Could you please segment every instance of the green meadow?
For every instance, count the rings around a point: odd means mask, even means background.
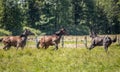
[[[120,46],[116,45],[118,44],[114,44],[109,47],[108,53],[105,52],[103,48],[104,47],[97,47],[90,51],[85,48],[59,48],[59,50],[54,51],[52,46],[46,50],[45,49],[29,48],[26,47],[24,50],[18,49],[17,51],[16,49],[12,47],[10,50],[6,51],[0,49],[0,72],[120,72]]]

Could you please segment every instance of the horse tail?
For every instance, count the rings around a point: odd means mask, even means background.
[[[3,38],[0,38],[0,42],[2,42]]]
[[[113,44],[114,43],[117,41],[117,37],[116,35],[114,39],[112,39]]]
[[[39,47],[40,41],[38,41],[36,45],[36,46],[39,50]]]

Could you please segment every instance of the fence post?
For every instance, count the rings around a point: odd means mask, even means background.
[[[85,36],[84,39],[84,43],[86,48],[88,48],[87,43],[87,36]]]
[[[77,47],[77,35],[76,37],[76,49]]]
[[[64,36],[62,36],[62,48],[64,48]]]
[[[38,39],[37,34],[35,37],[36,47],[37,49]]]
[[[118,35],[118,43],[120,46],[120,39]]]

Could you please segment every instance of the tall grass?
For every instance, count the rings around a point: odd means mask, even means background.
[[[107,53],[105,53],[104,49],[101,47],[97,47],[94,49],[90,51],[85,48],[60,48],[60,49],[56,51],[52,50],[54,48],[52,47],[51,47],[46,50],[42,49],[30,48],[26,48],[23,50],[19,49],[19,50],[14,49],[16,48],[12,48],[9,50],[8,51],[0,50],[0,72],[120,72],[120,46],[114,45],[113,45],[109,48],[109,52]]]

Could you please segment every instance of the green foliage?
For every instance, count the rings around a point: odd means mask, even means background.
[[[119,16],[120,12],[119,9],[119,5],[116,3],[119,3],[119,0],[114,1],[116,0],[105,0],[107,1],[103,0],[97,0],[96,4],[101,10],[102,8],[102,13],[104,13],[104,18],[103,22],[104,20],[106,31],[107,29],[106,33],[113,33],[111,34],[115,33],[119,33],[118,29],[119,30],[118,26],[119,27],[120,26],[119,21]],[[99,12],[99,14],[100,14],[100,13]]]
[[[43,33],[39,30],[33,28],[27,27],[23,27],[23,30],[27,29],[33,32],[36,36],[39,35],[44,35],[46,33]]]
[[[21,25],[22,21],[22,16],[21,11],[17,4],[17,1],[13,0],[5,0],[3,4],[4,8],[4,12],[3,23],[2,27],[7,30],[11,31],[13,34],[13,35],[17,35],[17,34],[21,33],[22,27],[22,23]]]
[[[3,23],[2,24],[3,18],[4,14],[3,16],[4,12],[3,0],[0,0],[0,27],[1,27]]]
[[[70,32],[68,33],[73,35],[77,34],[78,35],[89,34],[89,29],[94,29],[97,33],[102,34],[111,34],[120,33],[120,8],[119,10],[120,4],[120,0],[0,0],[0,27],[7,30],[11,31],[13,34],[14,35],[20,34],[22,30],[24,26],[25,26],[39,30],[42,32],[44,32],[47,34],[52,34],[59,29],[59,28],[64,27]]]
[[[11,32],[4,29],[0,29],[0,36],[9,35],[13,34]]]
[[[114,45],[109,48],[109,53],[105,53],[104,49],[100,47],[98,47],[94,49],[91,51],[89,51],[85,48],[60,48],[59,50],[55,51],[51,50],[52,48],[52,47],[46,50],[42,49],[37,49],[31,48],[33,49],[27,48],[23,49],[25,50],[20,50],[20,48],[17,52],[15,48],[12,48],[8,51],[0,50],[0,71],[5,72],[3,71],[12,72],[57,72],[55,71],[60,72],[94,72],[118,72],[120,71],[119,66],[120,68],[120,50],[119,46]]]

